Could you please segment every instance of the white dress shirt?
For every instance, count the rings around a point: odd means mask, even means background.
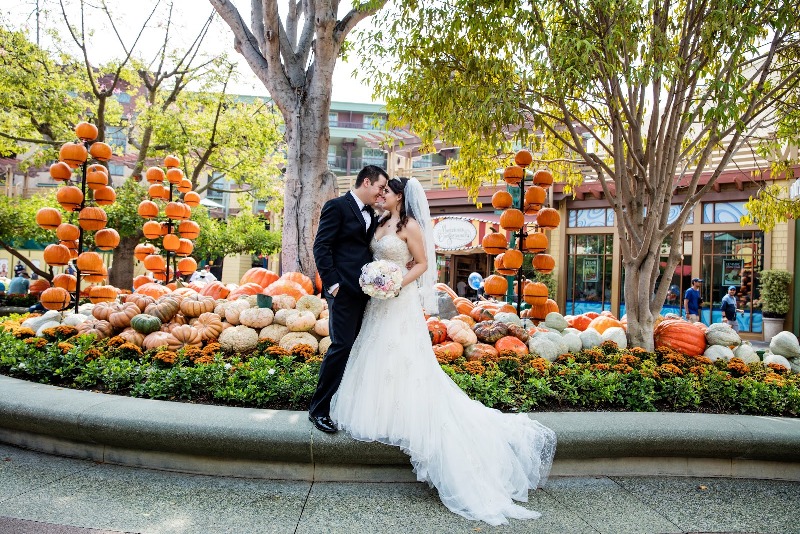
[[[371,223],[371,216],[368,210],[364,210],[365,204],[351,189],[350,193],[355,200],[357,204],[361,214],[365,221],[366,227],[367,232]]]

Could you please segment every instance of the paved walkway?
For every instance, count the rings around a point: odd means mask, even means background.
[[[511,526],[495,527],[457,517],[441,505],[435,491],[420,483],[340,483],[262,480],[203,476],[131,468],[51,456],[0,444],[0,534],[83,534],[107,532],[183,534],[188,533],[461,533],[482,532],[579,533],[647,533],[720,532],[800,533],[796,512],[800,497],[800,482],[715,478],[653,477],[554,477],[543,490],[531,492],[528,507],[544,513],[541,519],[527,522],[512,520]]]

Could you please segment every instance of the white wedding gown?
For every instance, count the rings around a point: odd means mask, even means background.
[[[356,440],[381,442],[399,447],[409,455],[418,480],[427,482],[437,488],[442,502],[452,511],[468,519],[481,520],[493,525],[506,524],[509,518],[528,519],[539,518],[540,514],[517,505],[512,500],[527,502],[528,490],[543,485],[549,472],[555,451],[556,439],[554,432],[523,414],[504,414],[469,398],[441,369],[433,352],[416,284],[410,284],[395,298],[386,300],[370,299],[365,312],[362,327],[351,352],[341,384],[331,403],[331,417]],[[404,268],[412,257],[405,242],[393,233],[371,243],[375,259],[390,260]]]

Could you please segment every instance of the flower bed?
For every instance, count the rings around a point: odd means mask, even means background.
[[[461,355],[441,367],[471,397],[503,411],[570,410],[692,411],[797,417],[800,413],[800,375],[789,372],[779,364],[747,363],[737,358],[712,361],[703,356],[688,356],[664,347],[651,353],[638,348],[620,349],[611,341],[597,347],[559,356],[554,362],[515,349],[501,350],[470,361]],[[75,327],[64,325],[44,330],[39,338],[30,329],[20,328],[20,317],[11,317],[0,333],[0,373],[17,378],[72,388],[163,400],[280,409],[305,410],[316,385],[320,357],[314,347],[300,343],[286,349],[264,338],[247,354],[228,354],[215,342],[199,347],[142,349],[119,336],[98,340],[92,335],[76,335]]]

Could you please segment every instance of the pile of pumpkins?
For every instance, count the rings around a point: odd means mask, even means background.
[[[450,296],[458,314],[449,319],[431,317],[426,321],[437,358],[441,362],[449,362],[463,356],[468,360],[482,361],[495,359],[500,351],[511,350],[521,356],[533,354],[553,362],[559,355],[596,347],[607,341],[613,341],[621,348],[627,348],[627,321],[625,316],[618,320],[609,312],[589,312],[579,315],[561,315],[555,302],[549,299],[542,309],[524,311],[521,318],[514,307],[504,302],[490,301],[475,303],[457,295],[445,284],[437,284],[437,290]],[[707,326],[701,323],[691,323],[675,315],[669,314],[658,319],[654,334],[654,347],[659,348],[666,347],[687,355],[704,356],[712,360],[738,358],[748,363],[759,361],[778,364],[794,372],[800,372],[800,342],[792,332],[782,332],[771,341],[770,348],[762,360],[751,345],[741,339],[738,333],[725,323],[717,323]]]
[[[244,275],[240,283],[227,285],[217,282],[204,285],[196,284],[173,288],[147,281],[138,286],[134,292],[113,301],[82,305],[77,313],[50,311],[39,317],[28,319],[24,324],[41,336],[45,329],[63,324],[75,326],[80,334],[93,334],[99,339],[118,336],[143,349],[162,347],[172,350],[188,347],[199,347],[211,341],[218,341],[224,351],[245,353],[253,350],[260,339],[269,338],[288,351],[298,344],[310,345],[315,352],[324,353],[330,345],[327,302],[315,294],[315,287],[309,278],[299,272],[286,273],[282,277],[264,268],[252,268]],[[259,307],[259,293],[272,296],[270,307]]]

